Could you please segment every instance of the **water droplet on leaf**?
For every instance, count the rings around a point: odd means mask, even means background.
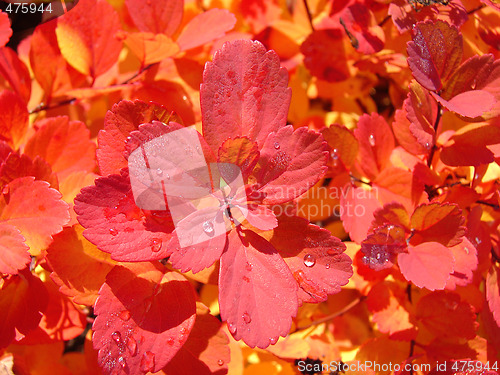
[[[141,370],[145,373],[149,372],[153,372],[155,365],[155,354],[149,351],[146,351],[143,355],[141,359],[141,363],[140,366]]]
[[[167,342],[169,345],[174,345],[175,341],[175,339],[171,337],[171,338],[168,339]]]
[[[253,267],[253,265],[251,263],[247,262],[246,265],[246,267],[245,267],[247,271],[252,271]]]
[[[278,340],[278,338],[274,337],[272,337],[269,339],[271,344],[272,345],[276,344],[276,343]]]
[[[304,257],[304,265],[307,267],[312,267],[315,265],[316,261],[316,259],[314,255],[310,254],[306,254]]]
[[[118,343],[120,343],[121,339],[121,335],[120,332],[116,331],[114,332],[113,332],[111,336],[114,341]]]
[[[217,363],[219,366],[223,366],[224,365],[224,361],[221,359],[220,358],[217,362]]]
[[[370,134],[369,139],[369,143],[373,148],[375,145],[375,138],[373,134]]]
[[[330,264],[326,264],[325,267],[327,269],[331,268],[330,267]]]
[[[327,252],[327,254],[331,256],[336,255],[337,251],[336,253],[336,250],[332,249],[328,249]]]
[[[205,221],[203,224],[203,228],[204,232],[208,234],[213,233],[214,229],[213,224],[209,221]]]
[[[118,233],[117,229],[113,228],[111,228],[110,227],[109,232],[112,236],[116,236]]]
[[[135,356],[137,353],[137,344],[136,340],[132,337],[130,337],[127,343],[127,348],[131,356]]]
[[[159,252],[162,246],[162,240],[157,238],[153,238],[150,243],[151,250],[154,252]]]
[[[234,334],[236,332],[236,328],[235,324],[231,323],[228,324],[228,329],[230,333]]]
[[[276,150],[280,149],[280,144],[277,142],[274,143],[274,147]]]
[[[163,174],[163,169],[162,171],[159,167],[156,171],[156,173],[158,176],[162,176]]]
[[[249,314],[246,311],[244,314],[243,312],[242,318],[245,323],[248,324],[251,322],[251,318]]]
[[[127,367],[126,366],[126,361],[123,357],[119,357],[118,360],[119,365],[123,368]]]
[[[131,316],[130,311],[126,310],[123,311],[119,314],[119,318],[124,321],[125,321],[129,320]]]

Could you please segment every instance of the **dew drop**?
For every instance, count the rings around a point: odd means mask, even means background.
[[[274,143],[274,147],[276,150],[280,149],[280,144],[277,142]]]
[[[162,176],[163,174],[163,170],[159,168],[156,170],[156,174],[159,176]]]
[[[131,356],[135,356],[137,353],[137,341],[132,337],[130,337],[127,343],[127,348]]]
[[[373,148],[375,145],[375,138],[373,134],[370,134],[369,139],[369,143]]]
[[[166,180],[170,180],[170,175],[169,174],[165,174],[165,178]]]
[[[153,238],[150,243],[151,250],[154,252],[159,252],[162,246],[162,240],[157,238]]]
[[[274,337],[272,337],[269,339],[271,344],[272,345],[276,344],[276,343],[278,340],[278,338]]]
[[[170,337],[167,341],[168,345],[172,345],[170,346],[174,345],[175,341],[175,339],[171,337],[171,339]]]
[[[213,233],[214,229],[213,224],[209,221],[205,221],[203,224],[203,228],[204,232],[208,234]]]
[[[228,325],[228,329],[232,335],[233,334],[236,332],[236,328],[235,324],[231,323],[229,323]]]
[[[245,281],[247,283],[251,282],[250,281],[250,280],[247,276],[243,276],[242,278],[244,282]]]
[[[217,362],[217,363],[219,366],[223,366],[224,365],[224,361],[221,359],[220,358]]]
[[[180,334],[185,335],[187,333],[187,329],[183,327],[180,329]]]
[[[251,318],[249,314],[246,311],[244,314],[243,312],[242,318],[245,323],[248,324],[251,322]]]
[[[330,264],[326,264],[325,267],[327,269],[331,268],[330,267]]]
[[[113,332],[111,336],[113,340],[117,343],[120,343],[121,339],[121,335],[120,332],[116,331],[114,332]]]
[[[143,372],[145,373],[149,372],[153,372],[155,365],[155,354],[149,351],[146,351],[143,355],[141,359],[140,367]]]
[[[113,228],[111,228],[110,227],[109,232],[112,236],[116,236],[118,233],[117,229]]]
[[[119,365],[123,368],[127,367],[126,366],[126,361],[123,357],[119,357],[118,360]]]
[[[430,148],[430,143],[426,142],[425,144],[425,148],[428,150],[430,150],[431,146]]]
[[[252,271],[253,267],[253,265],[251,263],[247,262],[245,267],[247,271]]]
[[[130,137],[129,135],[126,139],[127,142],[130,142],[132,139],[131,135]]]
[[[332,249],[328,249],[327,252],[327,254],[331,256],[336,255],[336,250],[335,250],[331,248]]]
[[[311,254],[306,254],[304,257],[304,265],[307,267],[313,267],[315,265],[316,261],[315,256]]]
[[[125,321],[129,320],[131,316],[130,311],[126,310],[123,311],[119,314],[119,318],[124,321]]]

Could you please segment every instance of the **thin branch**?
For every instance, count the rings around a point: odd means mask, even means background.
[[[434,138],[435,140],[437,133],[437,129],[439,125],[440,119],[441,121],[442,111],[442,107],[440,103],[438,101],[437,106],[438,106],[436,119],[434,125],[434,133],[435,133]],[[434,141],[430,151],[427,162],[427,166],[430,168],[432,164],[434,154],[437,148],[435,144],[435,142]]]
[[[30,111],[28,112],[31,114],[37,113],[43,111],[58,108],[66,105],[73,104],[79,98],[74,97],[52,104],[48,104],[46,105],[42,103]],[[124,85],[128,84],[155,65],[159,63],[153,63],[155,64],[150,64],[142,68],[137,72],[123,82],[109,85],[108,87],[112,87]]]
[[[494,209],[495,210],[499,210],[500,208],[500,206],[497,204],[490,203],[482,200],[477,200],[476,203],[488,206]]]
[[[366,296],[360,296],[347,305],[342,309],[338,311],[320,319],[316,320],[305,326],[299,327],[298,326],[294,332],[296,332],[310,328],[310,327],[318,325],[329,321],[346,313],[358,305],[366,299]]]
[[[482,4],[477,7],[472,9],[473,10],[467,11],[467,15],[470,15],[486,7],[486,5],[484,4]]]
[[[381,27],[384,25],[385,25],[385,23],[392,17],[389,15],[387,15],[383,20],[379,22],[378,26]]]
[[[312,32],[313,31],[314,33],[315,29],[313,24],[313,20],[311,12],[309,7],[308,4],[307,0],[303,0],[303,3],[305,7],[308,18]]]

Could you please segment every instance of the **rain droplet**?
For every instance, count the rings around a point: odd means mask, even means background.
[[[280,144],[277,142],[274,143],[274,147],[276,150],[280,149]]]
[[[153,238],[150,243],[151,250],[154,252],[159,252],[162,246],[162,240],[157,238]]]
[[[244,314],[243,312],[242,318],[245,323],[248,324],[251,322],[251,318],[249,314],[246,311]]]
[[[208,234],[213,233],[214,229],[213,224],[211,222],[207,221],[206,220],[203,224],[203,228],[204,232]]]
[[[126,366],[126,361],[123,357],[119,357],[118,360],[119,365],[123,368],[127,367]]]
[[[236,327],[233,323],[229,323],[228,325],[228,329],[230,332],[230,333],[234,334],[236,331]]]
[[[163,170],[159,168],[156,170],[156,174],[159,176],[162,176],[163,174]]]
[[[276,344],[276,343],[278,340],[278,338],[274,337],[272,337],[269,339],[271,344],[272,345]]]
[[[375,138],[373,134],[370,134],[369,139],[369,143],[373,148],[375,145]]]
[[[326,264],[325,267],[327,269],[331,268],[330,267],[330,264]]]
[[[146,351],[142,356],[140,365],[141,369],[144,373],[151,372],[153,372],[155,365],[155,354],[149,351]]]
[[[250,279],[246,276],[244,276],[242,277],[243,281],[244,281],[248,283],[250,282]]]
[[[120,343],[121,339],[121,335],[120,332],[116,331],[114,332],[113,332],[111,336],[113,340],[117,343]]]
[[[116,236],[118,233],[117,229],[113,228],[111,228],[110,227],[109,232],[112,236]]]
[[[245,267],[247,271],[252,271],[253,267],[253,265],[251,263],[247,262],[246,265],[246,267]]]
[[[132,337],[130,337],[127,343],[127,348],[131,356],[135,356],[137,353],[137,344],[136,340]]]
[[[124,321],[125,321],[129,320],[131,316],[130,311],[126,310],[123,311],[119,314],[119,318]]]
[[[183,327],[180,329],[180,334],[182,334],[183,335],[187,333],[187,329]]]
[[[166,180],[170,180],[170,175],[168,174],[166,174],[165,177]]]
[[[310,254],[306,254],[304,257],[304,265],[307,267],[313,267],[315,265],[316,261],[314,255]]]
[[[170,337],[167,341],[168,344],[172,346],[173,344],[174,346],[175,340],[175,339],[171,337],[171,339]]]
[[[331,256],[336,255],[337,251],[336,253],[336,250],[332,249],[328,249],[327,252],[327,254]]]
[[[217,362],[217,363],[219,366],[223,366],[224,365],[224,361],[221,359],[220,358]]]
[[[425,147],[428,151],[431,147],[430,146],[430,143],[428,142],[425,143]]]

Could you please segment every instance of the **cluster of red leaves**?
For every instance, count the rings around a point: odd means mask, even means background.
[[[6,45],[13,35],[7,13],[0,13],[0,369],[22,374],[138,374],[158,371],[165,374],[300,374],[298,363],[365,363],[431,365],[424,373],[438,373],[437,363],[447,364],[447,374],[461,373],[461,360],[474,365],[473,374],[496,372],[500,350],[500,196],[498,186],[500,175],[500,38],[498,5],[488,0],[453,1],[426,6],[407,1],[263,1],[254,0],[187,2],[180,0],[138,1],[83,0],[63,17],[40,25],[14,49]],[[177,223],[164,198],[165,210],[146,210],[136,203],[127,159],[152,140],[195,125],[201,150],[186,145],[186,153],[200,152],[207,163],[218,163],[221,180],[232,181],[231,172],[221,166],[233,163],[242,173],[244,195],[211,176],[211,196],[221,204],[189,212]],[[181,247],[180,231],[193,234],[214,218],[218,235],[198,244]],[[161,165],[168,147],[157,147],[158,160],[145,160],[146,164]],[[221,200],[218,190],[231,191]]]

